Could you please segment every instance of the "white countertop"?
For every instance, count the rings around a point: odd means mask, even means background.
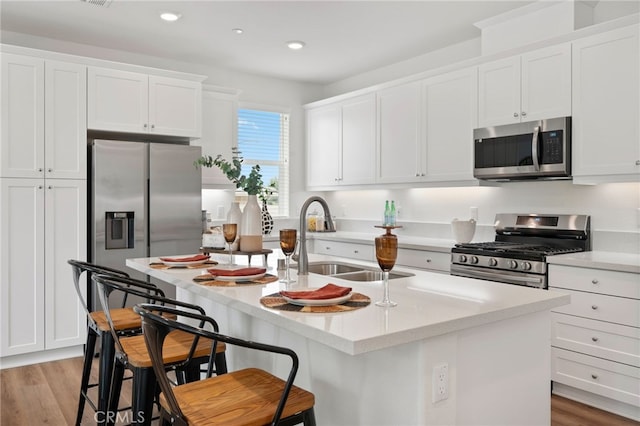
[[[551,256],[547,257],[547,263],[552,264],[602,269],[623,272],[640,273],[640,255],[635,254],[599,251],[591,251],[589,252],[584,252]]]
[[[398,247],[420,250],[424,250],[449,253],[455,244],[455,240],[422,237],[403,234],[401,228],[394,231],[398,238]],[[309,239],[328,240],[348,242],[373,245],[376,237],[384,233],[382,229],[378,233],[351,232],[344,231],[328,232],[309,232],[306,234]]]
[[[272,294],[284,289],[284,284],[277,282],[264,285],[254,285],[227,287],[206,287],[191,281],[196,275],[204,273],[205,269],[153,269],[147,265],[158,258],[127,259],[127,266],[184,289],[288,330],[353,355],[424,339],[530,313],[547,310],[569,303],[569,296],[555,292],[403,268],[393,269],[412,273],[416,276],[390,280],[391,299],[399,303],[395,308],[381,308],[372,304],[383,296],[381,282],[357,282],[311,274],[305,277],[297,277],[298,282],[290,289],[317,288],[330,282],[349,287],[372,298],[372,303],[364,308],[347,312],[326,314],[279,311],[264,307],[259,301],[262,296]],[[340,258],[310,254],[310,261],[330,260],[345,262]],[[348,259],[347,263],[378,267],[374,264]],[[270,268],[275,266],[278,256],[269,256]]]

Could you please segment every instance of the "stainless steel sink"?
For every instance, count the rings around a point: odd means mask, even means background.
[[[311,262],[308,267],[309,272],[321,275],[330,276],[352,281],[360,281],[364,282],[373,281],[378,281],[382,280],[382,272],[376,269],[372,269],[367,267],[339,262]],[[393,271],[389,275],[390,279],[404,278],[405,277],[413,276],[415,274]]]
[[[336,276],[342,279],[353,281],[367,281],[365,282],[374,281],[382,281],[383,277],[382,271],[362,270],[362,271],[340,274]],[[393,279],[402,278],[412,276],[414,275],[410,273],[396,272],[389,272],[389,279]]]

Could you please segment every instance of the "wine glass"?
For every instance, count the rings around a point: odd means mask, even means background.
[[[295,251],[297,235],[296,229],[281,229],[280,232],[280,246],[282,251],[285,255],[286,259],[286,266],[285,277],[280,282],[289,284],[295,282],[290,277],[290,258],[291,254]]]
[[[229,248],[229,265],[233,265],[232,249],[231,246],[235,240],[237,232],[237,223],[227,223],[223,225],[223,233],[225,240],[228,244]]]
[[[386,234],[375,238],[376,257],[379,265],[383,273],[383,299],[375,303],[377,306],[386,307],[392,307],[397,306],[397,303],[390,300],[389,295],[389,271],[394,267],[397,256],[397,237],[392,234],[388,233]]]

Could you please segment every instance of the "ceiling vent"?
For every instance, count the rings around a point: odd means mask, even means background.
[[[98,6],[103,7],[109,7],[109,6],[113,0],[79,0],[82,2]]]

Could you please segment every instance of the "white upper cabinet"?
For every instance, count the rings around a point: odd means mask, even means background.
[[[342,168],[341,161],[341,106],[336,104],[307,110],[306,114],[307,126],[307,187],[321,187],[337,185],[342,177],[341,172]]]
[[[483,127],[544,119],[571,115],[571,44],[564,44],[530,52],[522,55],[480,65],[478,69],[479,106],[478,113],[478,126]]]
[[[192,145],[201,146],[203,155],[209,155],[214,158],[219,154],[228,159],[232,157],[232,147],[237,145],[236,135],[237,131],[237,95],[209,91],[205,90],[203,94],[202,117],[202,138],[192,142]],[[232,188],[233,186],[221,170],[216,167],[207,168],[202,167],[202,182],[203,186]]]
[[[45,178],[86,179],[87,160],[86,123],[87,118],[86,107],[86,66],[60,62],[46,61],[45,68]]]
[[[425,143],[423,147],[423,164],[421,173],[427,181],[447,182],[458,181],[473,181],[473,130],[477,125],[477,67],[440,75],[426,80],[422,84],[424,112],[423,110]]]
[[[376,98],[374,93],[345,101],[342,105],[342,163],[341,184],[369,184],[375,182],[376,158]]]
[[[344,185],[353,185],[370,184],[375,181],[376,159],[376,100],[375,93],[356,97],[329,105],[307,110],[307,185],[311,188],[322,188],[338,187]]]
[[[0,146],[0,177],[59,178],[82,179],[86,178],[86,67],[82,65],[39,59],[33,57],[10,54],[2,54],[2,136]]]
[[[88,76],[88,129],[133,133],[143,133],[194,138],[201,137],[201,123],[202,85],[198,82],[149,75],[107,68],[89,67]]]
[[[638,24],[617,30],[589,37],[573,43],[573,171],[574,181],[588,183],[635,181],[640,180],[640,89],[639,84],[640,68]]]
[[[420,81],[406,84],[378,91],[377,106],[379,133],[378,183],[401,183],[419,180],[422,172],[420,164],[421,146],[421,122],[422,118]]]

